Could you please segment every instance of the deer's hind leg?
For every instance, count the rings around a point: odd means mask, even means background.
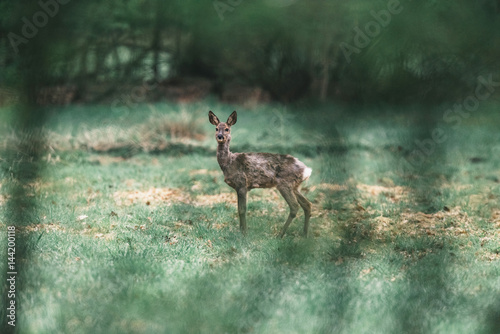
[[[305,216],[304,225],[304,234],[307,238],[309,225],[309,220],[311,215],[312,205],[310,201],[302,194],[300,192],[298,189],[295,189],[294,193],[296,197],[298,202],[304,211]]]
[[[292,221],[296,216],[299,208],[299,202],[298,202],[294,192],[291,188],[287,187],[278,187],[278,189],[281,194],[284,198],[288,204],[290,208],[290,212],[288,217],[286,221],[280,234],[281,239],[282,238]]]

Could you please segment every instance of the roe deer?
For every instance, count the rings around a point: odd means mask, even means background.
[[[215,138],[218,144],[217,153],[217,160],[224,175],[224,181],[231,187],[236,190],[238,201],[238,211],[240,223],[240,228],[244,234],[247,230],[246,219],[246,211],[247,191],[256,188],[269,188],[276,187],[289,205],[290,212],[279,237],[283,237],[289,225],[296,216],[300,205],[304,211],[305,216],[304,227],[304,233],[307,237],[312,204],[299,192],[299,187],[302,182],[308,179],[313,170],[293,156],[267,153],[231,153],[229,147],[231,136],[231,127],[237,122],[237,115],[236,110],[231,114],[225,123],[220,121],[213,112],[209,111],[209,122],[216,126]]]

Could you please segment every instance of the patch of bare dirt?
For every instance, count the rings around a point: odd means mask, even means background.
[[[96,233],[92,236],[96,239],[103,239],[107,241],[114,240],[116,238],[116,234],[114,233]]]
[[[198,195],[193,203],[196,205],[205,206],[207,206],[219,203],[226,203],[237,204],[237,195],[234,193],[219,193],[221,194],[209,195]]]
[[[392,184],[380,185],[370,185],[358,183],[348,182],[348,186],[332,184],[320,184],[313,186],[310,190],[319,190],[321,194],[317,196],[316,204],[323,202],[329,195],[346,190],[350,187],[355,187],[358,192],[356,200],[343,206],[343,210],[348,210],[350,218],[343,224],[351,224],[355,225],[369,220],[370,224],[367,232],[375,239],[384,239],[400,235],[415,236],[432,236],[446,238],[469,238],[473,236],[477,237],[486,244],[490,243],[500,238],[500,209],[493,209],[489,221],[496,230],[492,233],[492,229],[484,229],[476,224],[475,218],[470,216],[461,206],[446,207],[441,211],[433,213],[414,212],[409,210],[383,217],[383,212],[370,206],[364,207],[363,201],[376,202],[380,196],[384,196],[393,203],[397,203],[409,200],[410,189],[406,187],[396,186]],[[313,212],[313,217],[319,218],[316,222],[316,226],[311,225],[316,231],[321,230],[324,234],[333,227],[329,225],[332,217],[339,213],[335,210],[318,209]],[[484,193],[470,195],[467,201],[468,207],[477,208],[491,206],[497,199],[485,189]],[[485,247],[481,256],[489,260],[500,259],[500,254]],[[468,189],[468,186],[462,186],[461,189]]]
[[[321,190],[328,190],[334,192],[347,190],[348,188],[348,186],[347,185],[343,185],[326,183],[320,183],[320,184],[313,186],[310,189],[310,191]]]
[[[361,192],[362,196],[369,197],[377,197],[380,195],[382,195],[389,199],[391,202],[396,203],[407,198],[409,193],[409,189],[405,187],[399,186],[392,186],[392,187],[376,185],[358,184],[357,183],[356,188]]]
[[[114,200],[118,206],[126,206],[140,203],[153,206],[167,205],[174,203],[191,203],[190,195],[179,189],[171,188],[159,188],[153,187],[146,190],[118,191],[113,194]]]
[[[65,231],[66,229],[59,224],[51,223],[45,223],[41,224],[33,224],[23,227],[19,228],[21,232],[30,232],[41,231],[48,232]]]
[[[159,188],[153,187],[146,190],[117,191],[113,195],[115,202],[118,206],[127,206],[137,204],[145,204],[153,207],[178,203],[190,204],[196,206],[208,206],[220,203],[226,203],[237,206],[237,196],[235,192],[225,192],[217,194],[201,194],[193,196],[181,189],[177,188]],[[248,201],[270,201],[277,203],[277,210],[282,211],[287,205],[276,189],[266,189],[262,191],[255,191],[249,192]],[[126,180],[125,184],[130,187],[139,186],[138,182],[134,180]],[[198,170],[193,173],[208,174],[213,173],[205,170]],[[195,184],[192,188],[198,186]]]
[[[487,188],[482,188],[479,194],[473,194],[469,196],[468,201],[468,206],[473,209],[478,210],[484,207],[485,206],[497,206],[498,200],[497,196],[491,193],[491,189]]]
[[[474,229],[473,222],[466,212],[462,211],[461,207],[457,206],[458,207],[449,208],[448,211],[440,211],[432,214],[428,214],[420,212],[403,212],[399,218],[393,223],[393,232],[404,233],[408,235],[418,235],[418,234],[455,236],[473,233]]]
[[[190,176],[199,175],[207,175],[216,177],[220,175],[222,173],[218,170],[199,169],[195,170],[191,170],[189,173]]]
[[[500,229],[500,209],[494,209],[492,213],[492,216],[490,221],[493,225],[494,223],[494,227]]]

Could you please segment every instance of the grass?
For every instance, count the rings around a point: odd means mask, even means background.
[[[267,106],[239,111],[238,123],[233,128],[232,150],[291,153],[314,169],[304,191],[315,207],[308,240],[301,237],[302,214],[295,220],[284,239],[276,238],[289,210],[276,190],[253,190],[249,197],[248,211],[249,235],[243,238],[238,228],[235,193],[225,184],[215,157],[215,145],[205,103],[183,106],[160,104],[106,114],[103,106],[70,107],[56,111],[46,124],[47,150],[42,157],[43,174],[29,185],[27,192],[37,206],[27,222],[18,228],[17,235],[24,240],[30,257],[18,260],[21,284],[19,295],[19,333],[481,333],[499,333],[500,264],[499,151],[498,117],[494,105],[485,106],[458,127],[422,118],[418,107],[401,110],[387,108],[358,110],[342,106],[296,107]],[[449,138],[415,167],[404,163],[417,147],[414,140],[425,140],[434,127],[444,128]],[[4,172],[2,179],[3,202],[8,201],[11,176]],[[229,115],[232,106],[210,105],[216,113]],[[1,232],[5,239],[10,212],[4,209]]]

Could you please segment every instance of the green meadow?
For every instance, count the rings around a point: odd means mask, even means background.
[[[44,126],[45,145],[38,163],[41,173],[24,188],[34,208],[26,222],[16,228],[16,238],[24,240],[26,258],[16,258],[19,275],[17,326],[18,333],[483,333],[500,333],[500,116],[497,103],[482,104],[470,117],[447,122],[443,118],[446,106],[355,107],[338,104],[266,105],[242,108],[210,101],[191,104],[146,104],[131,108],[114,109],[99,105],[71,106],[53,110]],[[310,179],[303,186],[303,193],[313,204],[309,238],[301,236],[303,215],[301,210],[283,239],[276,238],[288,214],[288,206],[275,189],[255,189],[249,193],[247,216],[249,230],[247,237],[240,234],[235,193],[225,182],[216,160],[214,128],[208,121],[207,110],[212,110],[224,121],[234,108],[238,110],[238,122],[232,129],[232,152],[270,152],[294,155],[314,170]],[[5,241],[14,209],[9,206],[14,179],[5,165],[1,173],[2,195],[1,238]],[[2,144],[4,151],[21,136],[4,124]],[[6,261],[1,260],[0,270],[7,272]]]

